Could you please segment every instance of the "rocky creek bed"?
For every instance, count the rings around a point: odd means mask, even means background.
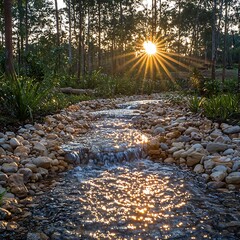
[[[240,233],[240,127],[215,123],[207,119],[189,112],[183,98],[175,105],[169,100],[169,96],[156,94],[151,96],[137,96],[111,100],[98,100],[83,102],[69,107],[58,114],[46,117],[45,123],[41,124],[27,125],[20,127],[17,133],[10,132],[0,133],[0,192],[6,191],[0,211],[0,239],[154,239],[240,239]]]

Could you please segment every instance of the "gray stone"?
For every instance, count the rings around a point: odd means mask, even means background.
[[[11,138],[9,142],[9,143],[14,150],[16,147],[21,145],[18,139],[16,138]]]
[[[0,157],[2,155],[6,155],[6,151],[1,147],[0,148]]]
[[[225,182],[215,181],[211,181],[207,183],[208,188],[216,189],[221,188],[222,188],[226,187],[226,183]]]
[[[197,173],[203,173],[204,171],[203,165],[201,164],[197,164],[194,168],[194,170],[193,171]]]
[[[165,151],[169,149],[168,145],[164,143],[160,143],[160,148]]]
[[[240,172],[233,172],[229,174],[226,178],[226,182],[229,184],[240,184]]]
[[[212,172],[218,172],[216,171],[226,172],[227,174],[228,168],[226,166],[222,165],[219,165],[215,167],[212,169]]]
[[[223,130],[224,133],[227,134],[231,134],[240,133],[240,126],[233,126],[229,127]]]
[[[18,168],[18,164],[14,162],[12,163],[4,163],[2,166],[2,171],[6,173],[13,173],[17,172]]]
[[[225,150],[223,153],[224,156],[233,155],[235,151],[234,150],[230,148],[230,149]]]
[[[206,150],[210,153],[220,152],[225,151],[228,147],[228,145],[227,144],[219,143],[211,142],[207,144]]]
[[[37,166],[35,164],[31,163],[27,163],[26,165],[25,163],[25,168],[28,168],[34,173],[38,172],[37,171]]]
[[[71,164],[79,164],[80,162],[80,158],[78,153],[76,152],[68,152],[70,153],[66,153],[64,158],[66,162],[70,163]]]
[[[225,171],[214,171],[210,176],[213,181],[219,181],[219,182],[223,181],[227,174]]]
[[[40,167],[48,169],[51,167],[52,158],[51,160],[49,157],[39,157],[37,158],[33,158],[32,160],[33,164],[34,164],[38,167]]]
[[[50,239],[46,234],[42,232],[37,232],[39,233],[28,233],[27,238],[27,240],[38,240],[38,237],[40,237],[40,240],[49,240]],[[33,235],[30,235],[31,234]]]
[[[232,168],[232,171],[238,171],[236,170],[240,169],[240,160],[237,160],[236,162],[235,160]]]
[[[29,180],[31,177],[33,173],[31,169],[29,168],[23,168],[19,169],[18,173],[23,175],[24,183],[30,182],[29,181]]]
[[[225,136],[221,136],[217,137],[214,141],[216,143],[226,143],[224,144],[229,143],[231,142],[231,140],[226,134]]]
[[[2,172],[0,172],[0,181],[7,181],[8,177],[7,174],[6,174]]]
[[[6,144],[3,144],[1,145],[4,150],[11,152],[13,152],[13,149],[10,144],[4,143]]]
[[[205,160],[203,164],[204,164],[204,168],[207,169],[211,169],[215,166],[215,162],[211,159],[207,160]]]
[[[162,127],[157,127],[153,130],[153,134],[156,135],[166,132],[164,131],[166,130]]]
[[[47,148],[41,143],[36,143],[33,148],[33,149],[38,151],[42,154],[46,156],[48,153]]]

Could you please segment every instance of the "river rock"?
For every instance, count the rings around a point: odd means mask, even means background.
[[[6,151],[1,147],[0,148],[0,157],[2,155],[6,155]]]
[[[0,233],[6,230],[7,226],[7,222],[5,221],[0,221]]]
[[[30,148],[26,146],[20,146],[16,147],[16,149],[14,150],[14,154],[17,156],[23,157],[27,157],[30,152]]]
[[[215,166],[212,170],[212,172],[218,172],[216,171],[225,172],[227,173],[228,172],[228,168],[226,166],[222,165],[217,165],[219,166]]]
[[[7,174],[4,173],[0,171],[0,182],[6,182],[8,178]]]
[[[231,134],[240,133],[240,126],[236,125],[238,126],[233,126],[223,129],[223,132],[226,134]]]
[[[240,184],[240,172],[233,172],[229,174],[226,178],[226,182],[229,184]]]
[[[72,164],[80,164],[80,160],[81,162],[79,154],[76,152],[68,152],[70,153],[66,153],[64,157],[64,159],[67,163]]]
[[[1,208],[0,209],[0,220],[5,220],[10,218],[11,214],[8,210]]]
[[[25,240],[47,240],[50,238],[42,232],[37,232],[39,233],[28,233],[27,235],[27,239]]]
[[[194,132],[195,133],[199,133],[199,129],[194,127],[189,127],[185,132],[186,135],[190,135]]]
[[[155,129],[154,127],[153,134],[156,135],[166,132],[164,131],[166,130],[162,127],[156,127]]]
[[[18,169],[18,164],[14,162],[10,163],[4,163],[2,166],[2,171],[6,173],[16,173]]]
[[[13,152],[13,149],[11,145],[7,143],[3,144],[0,146],[5,150],[11,152]]]
[[[233,155],[235,151],[231,148],[226,150],[223,152],[223,154],[224,156]]]
[[[198,158],[196,158],[188,156],[187,159],[187,166],[191,167],[194,166],[200,162],[200,159]]]
[[[30,182],[29,181],[29,180],[31,177],[33,173],[31,169],[29,168],[23,168],[19,169],[18,173],[23,175],[24,183]]]
[[[194,170],[193,171],[197,173],[203,173],[204,171],[203,165],[201,164],[197,164],[194,168]]]
[[[34,164],[38,167],[40,167],[48,169],[51,167],[52,158],[51,160],[49,157],[36,157],[38,158],[33,158],[32,160],[33,164]]]
[[[25,163],[25,168],[28,168],[34,173],[38,172],[37,171],[37,166],[35,164],[31,163],[27,163],[26,165]]]
[[[25,185],[24,182],[23,174],[20,174],[16,173],[11,175],[10,175],[8,179],[8,182],[11,192],[17,196],[17,197],[22,198],[26,197],[28,193],[28,190]]]
[[[215,181],[219,182],[223,181],[227,174],[225,171],[214,171],[210,176],[213,181]]]
[[[35,144],[33,148],[35,150],[39,152],[43,155],[47,156],[48,153],[47,148],[41,143],[39,142]]]
[[[215,166],[215,162],[211,159],[207,160],[206,160],[202,163],[204,164],[204,168],[208,170],[213,168]]]
[[[227,144],[219,143],[211,142],[207,144],[206,150],[210,153],[220,152],[225,151],[228,147],[228,145]]]
[[[21,144],[17,138],[11,138],[9,142],[9,143],[14,150],[16,147],[21,145]]]
[[[240,169],[240,160],[236,160],[238,161],[234,161],[233,168],[232,166],[232,171],[236,171]]]
[[[226,183],[225,182],[215,181],[211,181],[207,183],[208,188],[216,189],[221,188],[222,188],[226,187]]]

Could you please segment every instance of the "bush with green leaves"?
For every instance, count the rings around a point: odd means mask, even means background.
[[[221,122],[226,121],[227,121],[236,115],[240,113],[239,98],[238,96],[230,94],[225,94],[227,95],[221,95],[207,99],[206,98],[203,105],[203,109],[204,113],[208,118],[216,120]]]
[[[2,87],[0,91],[0,109],[4,112],[9,115],[17,118],[20,120],[24,120],[28,118],[32,118],[35,111],[40,108],[41,104],[47,96],[51,90],[53,86],[46,84],[42,82],[37,82],[32,79],[24,77],[18,77],[17,79],[11,80],[5,78],[2,83]]]
[[[199,113],[201,110],[202,105],[204,104],[205,98],[196,96],[195,94],[194,96],[190,97],[189,100],[188,104],[190,111],[192,111],[194,113]]]

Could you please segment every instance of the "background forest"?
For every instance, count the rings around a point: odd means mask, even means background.
[[[240,59],[240,24],[239,20],[240,12],[239,0],[149,0],[92,0],[88,1],[80,0],[64,0],[65,8],[58,8],[58,1],[42,0],[5,0],[0,2],[0,47],[1,99],[0,110],[2,115],[6,114],[16,116],[21,119],[31,116],[33,110],[43,104],[46,109],[53,108],[61,108],[66,101],[70,103],[80,99],[75,96],[66,100],[63,95],[50,92],[49,89],[64,87],[95,89],[96,95],[104,97],[110,97],[120,94],[129,94],[150,93],[154,91],[173,90],[181,88],[189,88],[189,84],[200,92],[203,90],[203,78],[208,77],[212,80],[209,88],[223,90],[223,86],[213,81],[220,76],[220,80],[224,85],[228,70],[232,68],[230,78],[236,80],[231,82],[231,90],[239,87],[237,71]],[[5,34],[11,27],[13,64],[16,75],[16,81],[7,81],[5,77],[10,65],[6,52],[8,42]],[[143,57],[143,43],[150,40],[157,44],[159,58],[148,56]],[[11,15],[6,13],[6,4],[11,4]],[[13,25],[8,25],[9,20]]]

